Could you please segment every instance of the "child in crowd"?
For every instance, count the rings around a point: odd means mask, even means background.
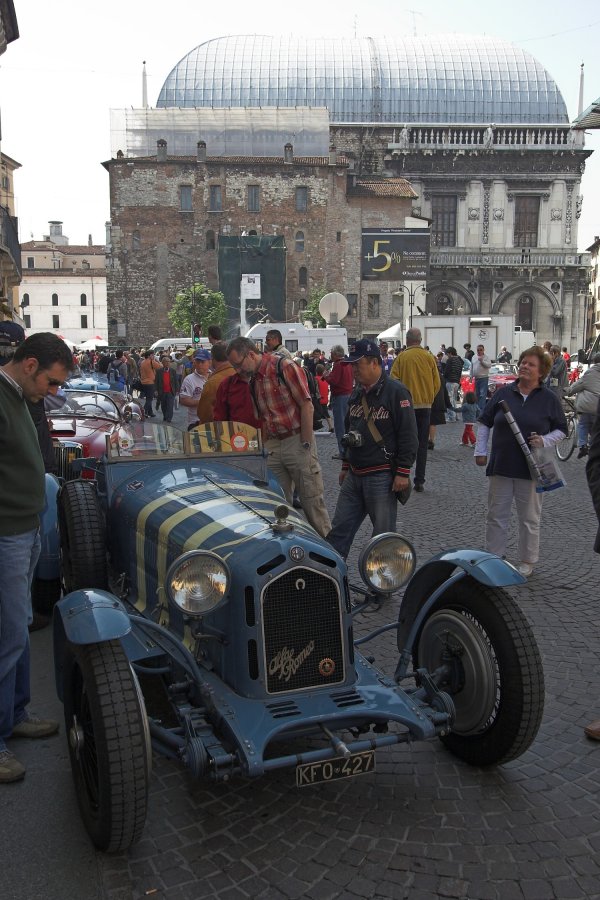
[[[473,391],[469,391],[465,395],[462,406],[462,418],[465,425],[461,441],[462,446],[474,445],[476,441],[473,424],[477,419],[479,412],[476,395]]]
[[[322,415],[328,425],[330,434],[334,432],[333,421],[330,415],[328,407],[329,397],[329,384],[324,380],[323,376],[325,371],[325,366],[320,363],[316,365],[316,381],[320,393],[321,403],[321,409]]]

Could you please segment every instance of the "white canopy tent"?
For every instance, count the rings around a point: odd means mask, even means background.
[[[384,331],[377,335],[377,340],[401,340],[403,335],[403,329],[401,323],[397,323]]]
[[[95,338],[87,340],[79,345],[80,349],[87,350],[95,350],[108,347],[108,342],[99,336],[96,336]]]

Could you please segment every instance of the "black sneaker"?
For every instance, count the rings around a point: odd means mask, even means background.
[[[415,483],[414,486],[415,493],[416,492],[424,492],[424,485],[419,483]]]
[[[589,449],[587,445],[583,445],[582,448],[581,446],[577,455],[577,459],[579,459],[583,458],[588,455]]]

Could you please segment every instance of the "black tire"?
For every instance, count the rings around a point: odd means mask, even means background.
[[[54,606],[60,598],[61,594],[61,583],[60,578],[52,579],[44,579],[34,578],[32,582],[32,606],[34,611],[44,615],[49,615],[52,613]]]
[[[137,681],[119,641],[73,647],[64,671],[64,713],[72,769],[79,807],[86,828],[94,845],[102,851],[113,852],[125,850],[139,840],[145,824],[151,756],[146,712]]]
[[[106,550],[106,531],[104,518],[94,484],[84,480],[74,480],[64,484],[59,493],[59,520],[61,543],[61,569],[65,593],[80,589],[106,589],[108,585]]]
[[[570,458],[574,451],[576,443],[576,423],[574,415],[567,418],[567,424],[568,428],[566,437],[555,445],[555,451],[559,460],[564,461],[568,460]]]
[[[438,686],[451,695],[456,708],[456,717],[452,732],[440,739],[448,750],[471,765],[480,766],[497,765],[518,757],[530,746],[538,731],[544,707],[544,680],[541,659],[531,628],[518,606],[503,589],[486,587],[467,576],[440,597],[418,633],[413,650],[414,667],[424,667],[431,673],[449,660],[451,675]]]

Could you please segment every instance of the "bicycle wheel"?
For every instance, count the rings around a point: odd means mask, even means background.
[[[568,460],[574,451],[576,443],[576,423],[574,415],[567,415],[567,433],[566,437],[555,445],[556,456],[562,461]]]

